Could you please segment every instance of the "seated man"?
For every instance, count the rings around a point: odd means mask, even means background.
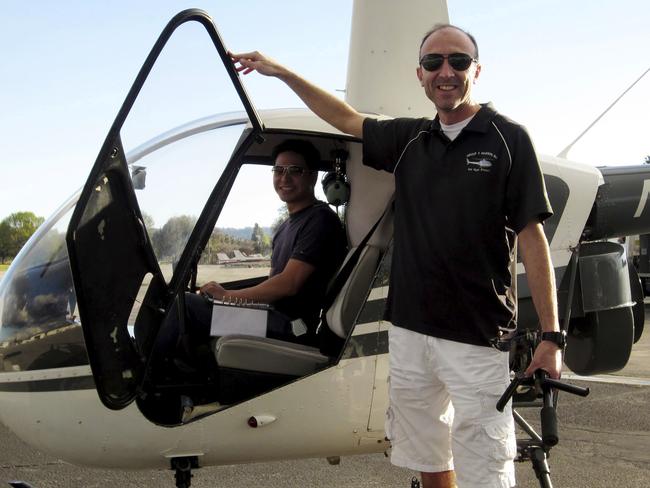
[[[245,300],[270,304],[288,319],[281,324],[269,322],[267,336],[316,346],[316,330],[327,285],[345,257],[346,239],[342,225],[337,215],[327,204],[316,199],[314,189],[317,179],[317,170],[320,157],[316,148],[310,142],[299,140],[286,140],[274,148],[273,184],[276,193],[287,206],[289,217],[279,227],[273,237],[270,278],[257,285],[245,289],[227,290],[215,282],[206,283],[200,289],[201,295],[187,294],[185,298],[185,331],[187,336],[179,340],[177,319],[168,320],[162,327],[157,346],[161,352],[180,347],[181,357],[185,363],[197,364],[192,351],[209,343],[212,307],[211,303],[204,295],[221,300]],[[302,319],[307,329],[306,333],[293,338],[285,329],[291,328],[290,321]],[[173,311],[169,317],[177,315]]]

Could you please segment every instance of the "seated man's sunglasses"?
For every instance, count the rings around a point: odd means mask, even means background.
[[[441,68],[445,59],[447,59],[450,66],[457,71],[464,71],[468,69],[473,62],[478,62],[478,60],[465,53],[454,53],[447,55],[433,53],[424,55],[420,60],[420,65],[427,71],[435,71]]]
[[[284,175],[293,176],[302,176],[306,172],[312,172],[309,168],[293,165],[286,166],[282,166],[274,165],[271,169],[274,175],[280,176]]]

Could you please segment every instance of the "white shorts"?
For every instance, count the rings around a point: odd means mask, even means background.
[[[423,335],[394,325],[389,330],[389,356],[390,360],[389,389],[390,403],[386,418],[386,433],[391,443],[391,462],[395,465],[422,472],[439,472],[455,469],[458,488],[488,487],[509,488],[515,485],[513,460],[516,455],[516,440],[510,402],[503,413],[496,411],[496,404],[509,382],[508,354],[489,347],[470,345]]]

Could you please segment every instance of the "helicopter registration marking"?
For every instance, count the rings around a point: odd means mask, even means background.
[[[634,215],[634,219],[640,217],[644,209],[648,199],[648,195],[650,194],[650,179],[644,180],[642,192],[638,207]]]

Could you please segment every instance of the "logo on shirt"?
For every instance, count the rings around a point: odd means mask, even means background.
[[[497,156],[490,152],[482,151],[467,154],[466,159],[466,166],[468,172],[490,172],[493,165],[497,160]]]

